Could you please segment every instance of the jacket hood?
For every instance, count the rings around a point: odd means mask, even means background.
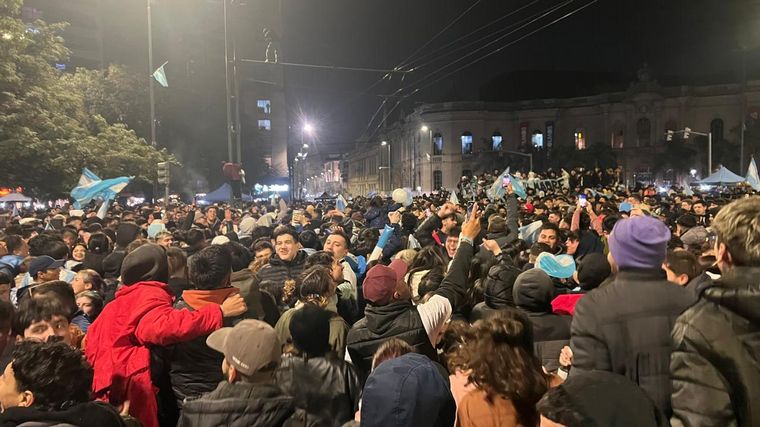
[[[305,251],[299,250],[296,256],[293,260],[289,261],[285,261],[279,258],[280,257],[276,254],[271,257],[268,263],[273,266],[281,266],[288,267],[305,263],[306,259],[308,255]]]
[[[368,305],[365,310],[365,315],[367,322],[367,327],[372,333],[383,335],[391,329],[394,325],[394,321],[399,314],[409,310],[413,307],[411,301],[395,301],[385,305],[381,306]]]
[[[170,287],[166,284],[161,282],[151,281],[142,281],[129,286],[124,286],[116,291],[115,296],[116,297],[127,295],[133,292],[139,292],[139,288],[147,286],[152,287],[161,288],[171,296],[172,296],[173,298],[174,294]]]
[[[550,313],[552,310],[551,304],[554,294],[554,286],[551,277],[546,273],[538,268],[534,268],[520,274],[517,278],[514,285],[513,292],[514,299],[516,306],[529,312],[544,313]]]
[[[31,425],[42,425],[47,426],[56,425],[60,425],[84,427],[120,427],[125,425],[118,413],[111,407],[105,403],[95,402],[87,402],[72,407],[66,410],[60,411],[44,411],[33,408],[21,407],[14,407],[6,409],[0,417],[2,421],[2,425],[17,425],[28,423]]]
[[[722,306],[753,322],[760,322],[760,278],[760,267],[736,267],[723,275],[716,285],[705,290],[703,296],[709,301],[713,302]]]
[[[119,224],[116,233],[116,243],[117,247],[122,248],[126,248],[127,245],[136,239],[140,232],[140,228],[137,224],[129,222]]]
[[[448,427],[454,425],[456,406],[449,386],[430,360],[425,356],[414,353],[409,353],[400,357],[381,363],[370,375],[363,390],[361,417],[361,427],[387,426]]]
[[[166,283],[169,277],[168,259],[164,248],[155,244],[146,244],[139,247],[127,255],[122,262],[121,271],[122,282],[126,285],[131,285],[138,282],[145,281],[156,281]]]
[[[207,290],[185,290],[182,294],[182,299],[191,307],[195,310],[198,310],[208,305],[219,305],[227,298],[232,295],[239,293],[238,289],[234,287],[228,287],[226,288]]]
[[[238,237],[250,237],[253,231],[257,226],[255,218],[250,217],[244,217],[240,222],[238,226]]]

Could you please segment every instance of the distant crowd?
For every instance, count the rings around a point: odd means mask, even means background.
[[[221,204],[202,207],[191,204],[112,206],[99,218],[98,207],[0,211],[0,346],[3,372],[0,382],[0,425],[49,426],[437,426],[760,426],[760,341],[754,338],[760,330],[760,199],[747,188],[721,188],[696,194],[686,189],[622,186],[618,169],[504,176],[500,171],[462,179],[457,189],[412,197],[400,189],[390,197],[359,197],[346,201]],[[536,185],[541,180],[563,181],[555,186]]]

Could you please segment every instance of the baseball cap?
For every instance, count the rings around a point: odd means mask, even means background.
[[[228,363],[233,366],[243,375],[250,376],[270,364],[278,362],[281,356],[281,344],[274,329],[266,323],[258,320],[248,319],[241,321],[233,327],[225,327],[218,330],[209,335],[206,342],[209,347],[223,354]]]
[[[38,256],[32,259],[29,266],[29,275],[33,278],[40,272],[50,269],[58,268],[62,267],[65,263],[65,259],[57,260],[49,256],[44,255],[42,256]]]
[[[408,268],[405,262],[400,259],[395,259],[387,266],[379,264],[373,267],[368,271],[363,283],[363,293],[365,300],[375,305],[385,305],[391,302],[397,285],[399,281],[403,281]]]

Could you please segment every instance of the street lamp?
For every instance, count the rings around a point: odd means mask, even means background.
[[[384,181],[383,187],[390,192],[392,186],[391,167],[391,145],[386,141],[382,141],[380,145],[387,148],[387,164],[384,168],[382,165],[379,169],[388,169],[388,187],[387,189]],[[384,174],[382,179],[384,180]]]

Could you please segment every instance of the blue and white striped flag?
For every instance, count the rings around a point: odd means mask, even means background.
[[[165,71],[164,67],[168,64],[168,61],[163,64],[157,69],[153,72],[152,76],[160,85],[164,87],[168,87],[168,82]]]
[[[746,179],[747,183],[756,191],[760,191],[760,176],[758,175],[758,171],[756,163],[754,157],[752,157],[750,164],[748,168]]]
[[[492,185],[486,192],[486,193],[490,200],[495,201],[503,198],[505,194],[505,190],[502,183],[504,177],[508,176],[510,168],[508,166],[504,172],[497,177]]]
[[[345,199],[342,194],[339,194],[336,199],[336,209],[341,212],[345,211],[347,205],[347,201]]]
[[[74,209],[80,209],[92,200],[100,199],[103,200],[114,199],[118,193],[124,189],[134,177],[119,177],[110,179],[102,180],[87,168],[84,168],[79,180],[78,185],[69,193],[74,200]]]
[[[509,175],[511,182],[512,188],[514,192],[516,195],[524,200],[527,199],[527,194],[522,184],[518,179],[511,175]]]
[[[526,242],[529,246],[536,242],[538,238],[539,231],[543,223],[543,222],[539,220],[518,228],[518,238]]]

